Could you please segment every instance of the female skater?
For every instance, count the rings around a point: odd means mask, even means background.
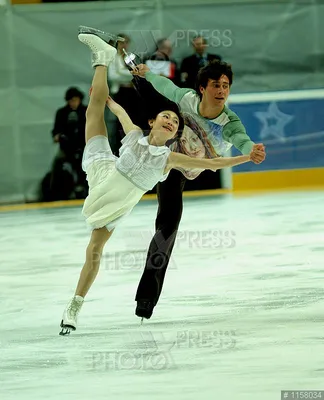
[[[114,60],[116,49],[97,36],[93,29],[87,33],[81,33],[77,36],[81,42],[89,46],[92,52],[92,65],[95,69],[92,85],[92,90],[86,116],[86,145],[83,156],[82,166],[87,175],[89,186],[89,194],[84,203],[82,212],[92,230],[90,241],[86,250],[86,260],[81,272],[75,293],[64,311],[61,323],[61,335],[69,334],[71,329],[76,330],[78,316],[85,298],[98,273],[102,252],[105,245],[119,221],[127,215],[139,201],[145,192],[153,188],[157,182],[164,180],[172,168],[182,167],[187,169],[194,168],[209,169],[213,171],[222,168],[236,165],[250,161],[251,155],[226,158],[204,159],[192,158],[183,154],[172,152],[165,144],[176,137],[179,127],[183,126],[183,121],[178,111],[170,109],[159,113],[154,119],[149,120],[150,132],[148,136],[144,136],[142,130],[133,124],[125,110],[110,98],[107,82],[107,66]],[[106,104],[119,120],[126,135],[122,142],[119,159],[113,155],[109,145],[104,117],[104,111]]]

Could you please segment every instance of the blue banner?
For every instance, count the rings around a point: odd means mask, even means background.
[[[315,99],[313,100],[297,100],[262,102],[246,103],[240,104],[230,103],[229,107],[239,116],[246,128],[247,133],[255,143],[263,143],[266,147],[267,158],[262,164],[256,165],[252,163],[243,164],[232,169],[234,172],[257,171],[288,169],[298,169],[324,167],[324,99]],[[241,154],[233,147],[232,155],[236,155]]]

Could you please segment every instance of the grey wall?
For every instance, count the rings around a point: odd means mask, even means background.
[[[80,24],[94,26],[107,31],[128,33],[133,39],[132,50],[141,53],[154,50],[154,41],[163,36],[169,37],[174,43],[174,56],[178,61],[192,53],[188,43],[192,35],[201,32],[210,37],[210,52],[222,55],[225,60],[232,63],[235,75],[233,93],[302,89],[323,87],[324,75],[324,17],[324,5],[306,1],[209,1],[179,1],[165,0],[161,2],[139,1],[100,2],[32,5],[0,8],[0,46],[1,52],[0,75],[0,202],[33,200],[40,180],[50,167],[56,148],[52,142],[50,133],[56,109],[64,104],[63,96],[68,86],[75,85],[87,92],[91,81],[92,72],[89,61],[89,54],[77,40],[77,29]]]

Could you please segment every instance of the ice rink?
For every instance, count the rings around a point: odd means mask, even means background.
[[[61,315],[75,288],[83,262],[89,235],[79,207],[58,208],[7,212],[0,213],[1,242],[0,291],[1,337],[0,400],[86,400],[95,399],[144,400],[148,399],[165,400],[279,400],[281,390],[324,390],[324,267],[324,191],[263,194],[248,196],[221,195],[213,197],[185,199],[184,211],[177,242],[167,274],[163,292],[152,318],[141,325],[139,318],[134,315],[136,288],[143,269],[147,248],[153,232],[157,201],[142,201],[116,231],[106,246],[99,275],[86,300],[80,316],[78,330],[67,337],[59,336]]]

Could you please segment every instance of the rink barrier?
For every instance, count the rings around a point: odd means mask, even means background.
[[[260,188],[260,184],[254,186],[258,187],[254,190],[246,189],[246,186],[240,178],[242,177],[235,177],[237,188],[241,184],[244,189],[239,190],[235,189],[215,189],[209,190],[187,191],[182,194],[184,198],[210,197],[222,195],[233,196],[248,196],[269,193],[281,193],[295,191],[324,191],[324,182],[321,186],[317,185],[303,187],[302,186],[296,187],[289,187],[273,189],[274,188]],[[0,206],[0,213],[5,212],[18,211],[44,209],[48,208],[81,207],[85,201],[81,200],[68,200],[66,201],[61,201],[51,202],[8,205]],[[149,201],[156,200],[157,198],[156,194],[147,194],[142,197],[141,201]],[[251,176],[246,177],[249,181],[251,184]],[[236,175],[245,175],[243,174],[233,174]],[[280,172],[279,170],[274,172]]]
[[[322,116],[324,107],[324,89],[311,89],[309,90],[279,91],[273,92],[234,94],[229,97],[228,104],[232,110],[238,114],[243,123],[250,138],[256,143],[263,143],[266,147],[266,158],[263,163],[256,165],[252,163],[242,164],[233,168],[231,179],[227,186],[237,190],[253,190],[284,189],[292,187],[307,187],[324,185],[324,121]],[[232,156],[241,154],[232,147]]]
[[[284,190],[292,188],[298,189],[303,187],[306,191],[309,188],[316,187],[320,188],[324,186],[324,168],[311,168],[309,169],[277,170],[273,171],[250,172],[234,173],[232,175],[233,190],[238,191],[247,190],[251,191],[264,190]],[[305,182],[307,182],[307,186],[305,186]]]

